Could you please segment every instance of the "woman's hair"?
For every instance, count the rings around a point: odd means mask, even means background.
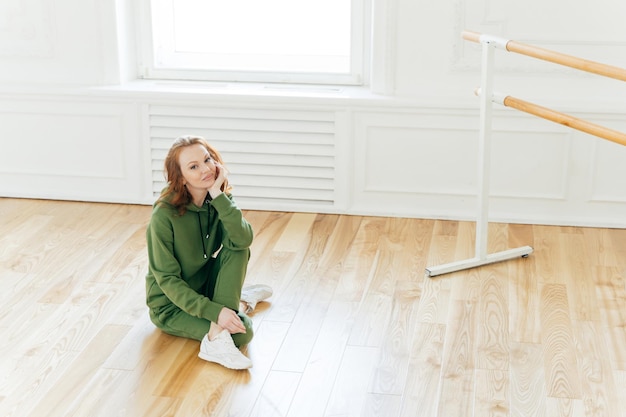
[[[162,192],[157,202],[158,203],[165,201],[174,206],[181,215],[185,213],[187,205],[192,201],[192,197],[184,184],[184,180],[179,161],[180,154],[183,148],[193,145],[198,144],[202,145],[209,153],[212,159],[222,165],[225,165],[220,154],[213,146],[209,145],[203,137],[190,135],[184,135],[175,139],[168,152],[164,164],[164,174],[168,185]],[[231,188],[228,184],[227,178],[221,188],[222,192],[230,192]]]

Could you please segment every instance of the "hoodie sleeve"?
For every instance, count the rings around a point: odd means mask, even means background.
[[[222,227],[222,244],[227,248],[234,250],[241,250],[249,248],[253,240],[253,230],[251,226],[245,219],[240,209],[238,208],[230,194],[222,193],[210,202],[217,211]]]

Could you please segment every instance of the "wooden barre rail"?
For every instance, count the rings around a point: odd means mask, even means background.
[[[502,101],[503,105],[555,122],[577,130],[582,131],[607,140],[626,146],[626,133],[614,130],[562,113],[510,96],[506,96]]]
[[[512,40],[507,40],[503,46],[507,51],[517,53],[550,62],[591,73],[623,81],[626,81],[626,69],[580,58],[538,47],[522,43]],[[481,37],[487,36],[476,32],[468,31],[462,33],[463,39],[481,44]]]

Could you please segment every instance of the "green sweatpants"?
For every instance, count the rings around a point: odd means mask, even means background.
[[[252,321],[247,315],[238,311],[239,307],[241,292],[245,278],[250,254],[249,250],[234,251],[223,247],[214,261],[208,279],[205,296],[217,303],[221,304],[237,312],[246,329],[246,334],[240,333],[231,335],[236,346],[240,347],[249,343],[253,336]],[[200,340],[208,333],[211,324],[209,320],[190,315],[173,304],[149,311],[151,319],[156,326],[166,333],[177,336]]]

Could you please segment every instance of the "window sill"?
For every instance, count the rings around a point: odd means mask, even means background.
[[[406,97],[373,93],[368,87],[324,85],[221,82],[176,81],[166,80],[135,80],[120,85],[93,87],[88,89],[93,93],[145,99],[219,100],[224,103],[231,102],[254,102],[334,106],[393,107],[406,107],[472,109],[478,107],[478,101],[472,96],[462,99],[451,100],[445,96]]]
[[[186,98],[205,98],[209,96],[218,96],[222,99],[239,99],[244,98],[252,100],[259,99],[274,99],[279,100],[302,99],[328,101],[351,100],[363,100],[367,101],[378,100],[388,101],[392,97],[375,94],[365,87],[283,84],[259,83],[224,82],[173,81],[167,80],[134,80],[120,85],[95,87],[89,89],[94,92],[139,95],[147,95],[182,96]]]
[[[173,100],[198,101],[218,101],[223,104],[240,102],[285,105],[353,106],[360,107],[411,108],[475,109],[479,102],[472,96],[461,99],[442,96],[406,97],[373,93],[368,87],[323,85],[226,82],[212,82],[161,80],[133,80],[122,84],[98,86],[64,85],[0,85],[0,95],[11,96],[85,96],[149,102]]]

